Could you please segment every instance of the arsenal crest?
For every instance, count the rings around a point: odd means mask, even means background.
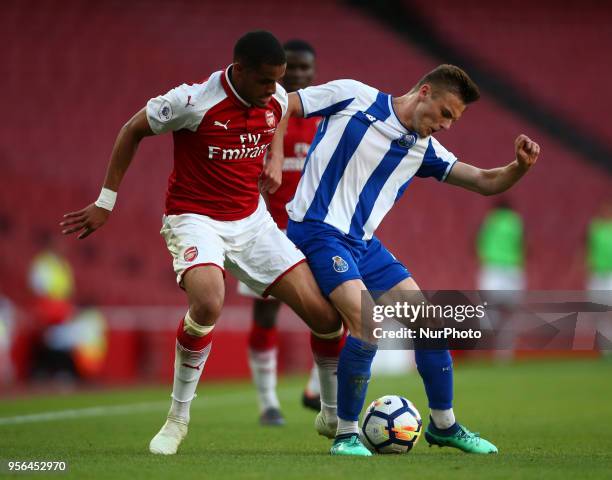
[[[272,128],[273,127],[274,127],[276,123],[274,115],[272,111],[271,110],[267,110],[265,113],[265,117],[267,125]]]
[[[184,253],[184,260],[187,262],[192,262],[198,255],[198,250],[196,246],[192,246],[192,247],[187,248]]]

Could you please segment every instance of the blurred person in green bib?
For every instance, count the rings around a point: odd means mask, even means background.
[[[597,214],[590,222],[587,233],[586,257],[588,272],[587,286],[590,302],[612,306],[612,200],[607,200],[602,205]],[[598,346],[605,354],[608,359],[612,356],[611,344],[612,340],[612,321],[610,312],[604,312],[597,324],[597,329],[600,335],[597,340]]]
[[[612,201],[608,200],[602,205],[596,217],[594,217],[588,227],[587,248],[587,264],[589,272],[589,277],[587,287],[589,291],[612,291]]]
[[[501,199],[486,216],[479,231],[477,243],[477,250],[480,263],[480,269],[478,285],[479,290],[510,291],[517,291],[524,290],[525,286],[524,266],[525,258],[523,221],[521,217],[511,206],[507,200]]]
[[[507,200],[502,198],[485,217],[479,231],[477,242],[477,249],[480,265],[478,284],[479,290],[486,290],[488,302],[493,304],[488,310],[488,317],[493,326],[498,330],[496,345],[495,357],[499,360],[507,361],[513,358],[515,336],[511,328],[503,328],[504,324],[511,319],[514,308],[521,300],[526,284],[524,271],[525,263],[524,232],[522,217],[511,206]]]

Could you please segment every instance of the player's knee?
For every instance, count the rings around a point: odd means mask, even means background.
[[[223,298],[212,296],[213,297],[201,298],[197,298],[190,303],[190,315],[195,322],[201,325],[213,325],[220,315],[223,305]]]

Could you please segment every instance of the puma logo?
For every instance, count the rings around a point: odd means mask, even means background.
[[[223,128],[227,130],[228,130],[228,125],[230,121],[229,119],[225,124],[218,121],[214,121],[214,126],[218,126]]]
[[[183,363],[182,366],[193,369],[198,370],[200,370],[200,367],[203,365],[204,361],[199,364],[200,365],[194,366],[190,365],[186,363]]]

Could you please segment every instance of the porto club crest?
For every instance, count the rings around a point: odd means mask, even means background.
[[[333,267],[335,271],[339,273],[343,273],[347,271],[349,267],[348,263],[341,257],[339,256],[334,256],[332,257],[333,263]]]
[[[414,146],[417,140],[417,136],[413,133],[406,133],[408,134],[404,134],[399,138],[397,140],[399,146],[409,149],[413,146]]]

